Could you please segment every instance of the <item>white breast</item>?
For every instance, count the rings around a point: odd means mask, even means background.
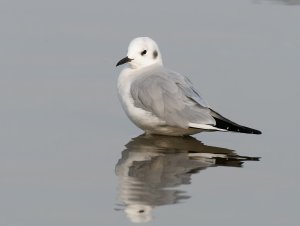
[[[135,106],[130,90],[132,82],[135,80],[138,73],[134,73],[133,69],[125,68],[121,73],[118,79],[118,88],[119,98],[121,102],[123,108],[127,115],[130,119],[135,125],[143,130],[147,133],[157,134],[178,136],[195,134],[202,131],[201,127],[195,128],[182,128],[178,127],[168,126],[165,121],[160,119],[151,113]]]
[[[119,98],[121,102],[123,108],[127,115],[131,120],[134,124],[135,124],[140,128],[144,130],[151,130],[155,128],[164,124],[164,121],[161,120],[149,112],[146,111],[142,109],[135,106],[130,92],[130,88],[132,83],[135,79],[135,73],[132,72],[133,69],[125,68],[121,73],[118,79],[118,88]]]

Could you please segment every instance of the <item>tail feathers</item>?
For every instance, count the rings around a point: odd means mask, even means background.
[[[258,130],[240,125],[236,123],[235,123],[228,119],[222,116],[218,113],[210,109],[211,110],[211,114],[215,120],[216,122],[216,123],[215,127],[229,131],[242,133],[253,134],[262,134],[262,132]]]

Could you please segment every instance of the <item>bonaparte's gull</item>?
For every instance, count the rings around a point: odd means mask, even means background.
[[[253,134],[262,134],[259,130],[254,129],[240,125],[224,117],[209,107],[206,101],[197,92],[188,78],[163,66],[161,53],[155,41],[148,37],[139,37],[132,40],[128,48],[127,56],[119,61],[116,66],[128,63],[129,67],[123,69],[118,79],[118,90],[123,109],[134,124],[149,134],[157,134],[177,136],[189,135],[205,131],[228,131]]]

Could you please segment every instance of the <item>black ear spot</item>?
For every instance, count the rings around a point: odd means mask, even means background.
[[[155,50],[153,53],[153,57],[154,59],[157,58],[158,54],[159,53]]]
[[[141,53],[142,56],[146,54],[147,52],[147,50],[143,50]]]

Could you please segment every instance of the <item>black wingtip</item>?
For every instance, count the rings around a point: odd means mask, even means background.
[[[252,133],[258,135],[262,134],[262,132],[258,130],[254,130],[254,133]]]
[[[252,129],[252,134],[259,135],[263,133],[261,131],[249,128],[251,131]]]
[[[258,130],[243,126],[235,123],[224,118],[227,121],[222,120],[218,118],[214,118],[216,121],[216,125],[214,125],[218,128],[224,129],[231,132],[244,133],[249,134],[253,134],[258,135],[262,134],[262,132]]]
[[[250,134],[258,135],[262,134],[262,132],[258,130],[243,126],[239,125],[230,125],[227,130],[232,132],[236,132]]]
[[[262,134],[262,132],[258,130],[244,126],[238,124],[226,118],[215,111],[211,109],[210,110],[212,115],[216,122],[216,123],[215,127],[229,131],[234,132],[250,134],[254,134],[258,135]]]

